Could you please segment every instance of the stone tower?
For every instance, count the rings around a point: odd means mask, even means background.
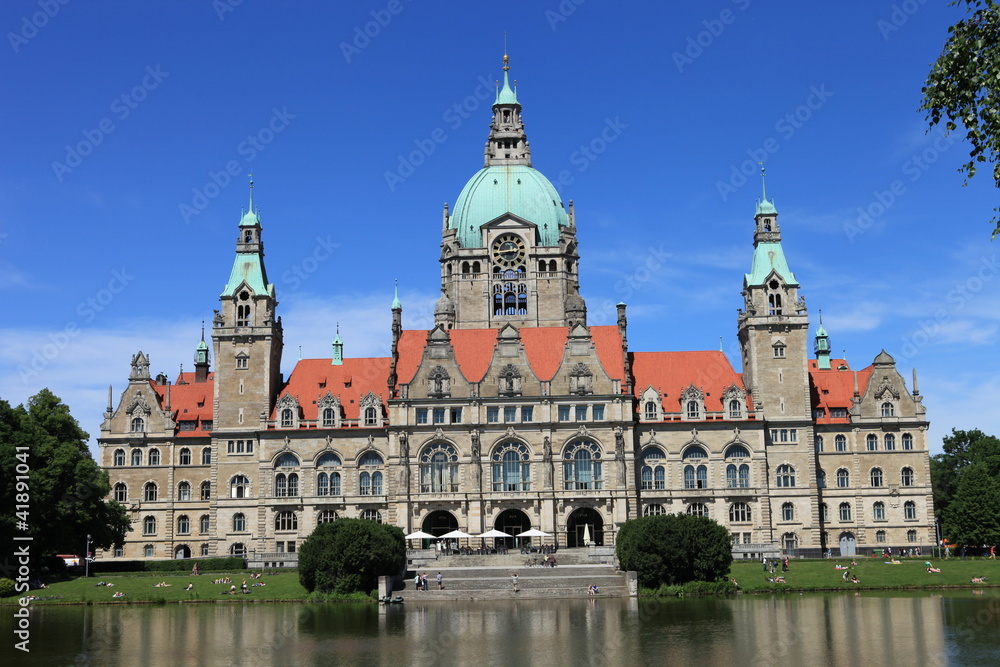
[[[277,302],[273,284],[268,283],[265,267],[259,215],[253,209],[253,180],[250,184],[250,210],[244,214],[239,224],[235,260],[230,277],[220,297],[221,306],[213,319],[212,336],[216,366],[214,388],[215,430],[257,430],[270,412],[281,381],[280,364],[283,344],[281,320],[275,314]]]
[[[793,516],[795,522],[779,527],[784,532],[771,535],[773,540],[790,549],[819,546],[821,538],[818,503],[811,489],[816,478],[816,460],[813,444],[813,425],[809,389],[808,317],[804,298],[799,295],[799,285],[786,260],[782,247],[777,211],[772,202],[767,200],[766,191],[755,212],[754,251],[751,272],[745,275],[743,293],[745,305],[738,318],[738,338],[741,346],[744,382],[756,409],[762,413],[766,422],[764,438],[768,456],[767,476],[770,487],[770,517]]]
[[[510,86],[508,58],[504,55],[503,84],[496,92],[491,127],[484,153],[484,167],[472,177],[460,193],[453,212],[445,205],[442,224],[441,267],[442,295],[435,310],[435,322],[447,328],[499,328],[508,323],[518,327],[567,326],[578,323],[586,324],[586,306],[579,294],[579,269],[573,203],[566,210],[557,190],[547,178],[532,167],[530,146],[526,135],[516,91]]]

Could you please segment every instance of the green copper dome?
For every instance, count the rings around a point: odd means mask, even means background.
[[[537,225],[540,246],[558,246],[561,225],[568,226],[568,218],[562,204],[561,197],[548,179],[534,168],[524,165],[493,165],[480,170],[469,181],[460,193],[449,221],[449,228],[457,230],[460,246],[467,248],[482,247],[481,226],[508,212]]]
[[[760,215],[765,214],[776,215],[777,213],[776,209],[772,201],[765,200],[757,202],[755,215]]]

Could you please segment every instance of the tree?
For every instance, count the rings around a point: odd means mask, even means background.
[[[404,533],[399,528],[364,519],[339,519],[333,522],[320,524],[299,548],[298,562],[300,582],[307,591],[325,593],[369,592],[377,588],[378,576],[397,574],[405,564],[406,552]]]
[[[622,525],[617,538],[616,554],[623,570],[636,570],[640,586],[655,588],[664,583],[681,584],[691,581],[718,581],[727,576],[732,563],[731,538],[727,529],[711,519],[684,514],[648,516],[627,521]]]
[[[923,90],[923,101],[921,109],[927,112],[926,118],[931,128],[943,121],[946,134],[962,126],[971,145],[970,158],[959,170],[965,173],[965,183],[976,174],[978,163],[992,163],[994,183],[1000,189],[1000,84],[1000,6],[993,0],[955,0],[954,4],[965,3],[969,15],[951,27],[943,51],[933,65]],[[989,222],[993,227],[993,239],[1000,233],[1000,215],[995,215]],[[994,212],[1000,212],[1000,206]]]
[[[943,453],[931,457],[931,474],[935,511],[939,519],[943,519],[951,503],[958,495],[958,488],[962,475],[973,465],[979,463],[985,465],[988,471],[995,475],[1000,474],[1000,439],[985,434],[977,429],[966,431],[953,429],[952,434],[943,439]]]
[[[82,553],[86,544],[86,536],[91,535],[91,549],[104,549],[123,544],[130,522],[126,509],[116,501],[104,501],[110,490],[107,472],[100,469],[91,456],[87,443],[89,437],[70,414],[69,408],[48,390],[44,389],[24,404],[12,409],[7,401],[0,399],[0,494],[5,500],[0,511],[0,543],[12,544],[14,535],[31,536],[30,553],[32,561],[36,563],[44,556],[59,553]],[[17,478],[26,470],[27,480]]]
[[[982,463],[974,463],[963,472],[957,485],[955,496],[942,516],[942,528],[945,535],[957,544],[992,545],[1000,544],[1000,482],[989,465]]]

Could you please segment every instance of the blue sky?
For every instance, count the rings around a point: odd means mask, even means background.
[[[261,207],[269,277],[276,286],[287,339],[283,367],[287,374],[297,358],[326,356],[338,321],[347,356],[385,355],[388,349],[393,279],[399,279],[406,328],[426,328],[438,290],[441,209],[481,165],[495,80],[500,77],[505,32],[535,165],[576,205],[582,284],[592,324],[610,324],[618,301],[629,303],[629,342],[635,351],[717,349],[721,343],[738,369],[735,330],[743,273],[750,269],[754,204],[761,191],[756,162],[767,161],[767,190],[779,210],[786,256],[802,286],[815,330],[820,308],[835,353],[862,369],[885,347],[908,380],[915,366],[930,419],[932,450],[953,427],[1000,433],[998,338],[1000,268],[987,221],[998,197],[985,172],[965,188],[957,168],[969,152],[960,138],[927,134],[920,108],[920,87],[961,9],[932,1],[811,3],[717,0],[695,3],[613,3],[595,0],[490,3],[406,1],[281,3],[258,0],[124,3],[11,0],[0,5],[0,60],[6,99],[0,135],[0,288],[8,316],[0,320],[0,397],[17,404],[46,386],[64,399],[87,432],[97,435],[109,383],[118,398],[136,349],[150,353],[153,372],[191,370],[194,347],[228,277],[248,173],[255,172],[255,203]]]

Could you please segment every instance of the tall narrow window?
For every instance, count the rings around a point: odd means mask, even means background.
[[[905,487],[910,487],[914,486],[914,472],[912,468],[908,467],[904,467],[901,471],[901,485]]]
[[[870,472],[870,479],[872,487],[883,487],[883,471],[879,468],[872,468]]]
[[[835,436],[835,450],[838,452],[846,452],[847,448],[847,443],[846,436],[842,435]]]
[[[186,448],[181,448],[179,455],[179,465],[185,466],[187,465],[191,465],[191,453],[190,449]]]
[[[885,504],[882,502],[875,502],[873,505],[873,520],[878,521],[885,521]]]

